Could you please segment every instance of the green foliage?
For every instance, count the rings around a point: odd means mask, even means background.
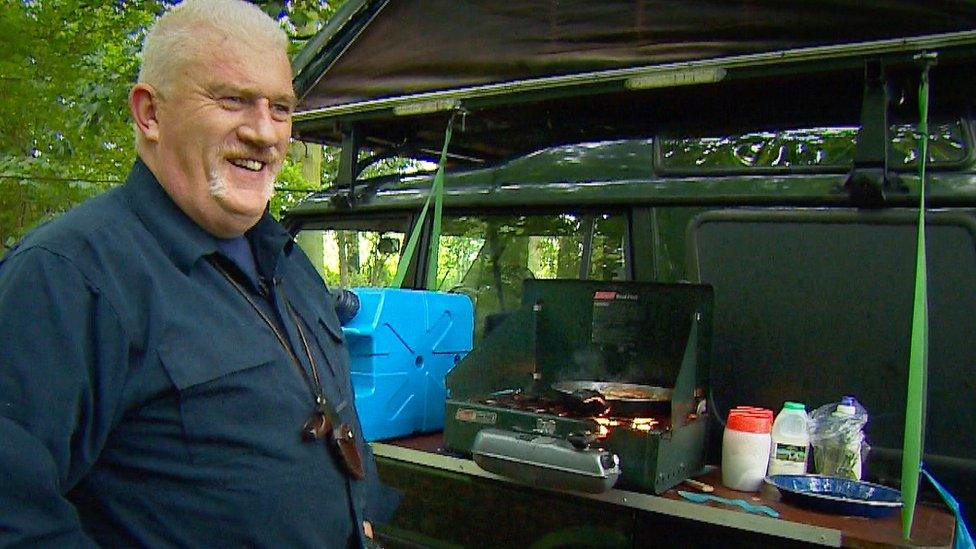
[[[0,243],[8,246],[34,225],[63,212],[79,202],[122,182],[134,158],[133,133],[128,116],[127,97],[138,70],[138,52],[147,29],[157,16],[176,2],[165,0],[0,0],[0,111]],[[286,2],[267,1],[255,2],[278,19],[293,39],[292,54],[320,29],[341,3],[322,0],[295,0]],[[287,161],[279,185],[286,189],[271,204],[275,214],[305,194],[297,190],[312,187],[292,160]],[[323,163],[324,169],[334,169],[334,164]]]
[[[383,287],[388,286],[394,277],[405,238],[404,233],[395,231],[342,229],[304,229],[297,234],[296,241],[303,248],[322,277],[330,287],[353,287],[360,286]]]
[[[426,172],[433,172],[436,168],[436,164],[405,157],[394,156],[380,159],[373,162],[364,168],[358,179],[368,179],[397,174],[404,174]],[[372,151],[366,150],[362,150],[359,157],[360,162],[370,157]],[[338,155],[338,149],[335,149],[335,154]]]
[[[330,2],[326,0],[292,0],[286,1],[274,0],[254,1],[262,8],[265,12],[275,19],[279,20],[291,39],[289,54],[293,56],[298,53],[308,40],[312,38],[325,24],[345,0],[341,0]]]
[[[101,2],[77,0],[42,0],[18,2],[3,0],[5,5],[0,11],[0,86],[0,117],[5,129],[0,135],[0,242],[7,244],[34,225],[117,183],[131,160],[132,131],[127,121],[127,91],[137,72],[137,52],[146,27],[162,8],[161,2]]]

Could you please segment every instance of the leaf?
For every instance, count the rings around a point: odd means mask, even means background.
[[[303,11],[297,11],[290,14],[289,17],[291,21],[296,27],[301,28],[308,24],[310,18],[308,14]]]
[[[275,19],[279,19],[286,11],[284,2],[276,1],[269,1],[262,7],[263,11],[271,17]]]

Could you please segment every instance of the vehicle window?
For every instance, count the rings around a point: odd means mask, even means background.
[[[345,288],[361,286],[382,287],[388,286],[395,274],[404,243],[407,219],[397,219],[357,220],[353,222],[334,221],[329,226],[303,228],[296,234],[296,241],[308,255],[314,266],[328,286]]]
[[[475,306],[476,342],[502,318],[504,313],[520,307],[522,281],[528,278],[550,279],[563,278],[606,280],[620,280],[629,277],[625,255],[626,221],[624,215],[605,213],[581,214],[564,213],[540,215],[485,215],[445,216],[439,245],[436,289],[467,294]]]
[[[853,163],[858,127],[850,126],[809,128],[770,132],[755,132],[724,136],[688,137],[669,137],[659,140],[661,168],[685,171],[698,170],[735,171],[759,168],[782,168],[847,167]],[[966,128],[962,122],[930,124],[929,160],[933,165],[960,163],[968,158],[970,146]],[[891,126],[892,162],[896,168],[910,168],[916,164],[919,135],[915,125],[902,124]]]

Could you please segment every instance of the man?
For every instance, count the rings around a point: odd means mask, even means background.
[[[294,98],[284,33],[257,8],[239,0],[189,0],[165,14],[147,35],[139,80],[129,95],[139,157],[123,186],[91,200],[25,237],[0,263],[0,472],[0,545],[27,545],[344,547],[361,545],[378,484],[373,460],[359,433],[344,342],[331,297],[306,257],[266,210],[289,139]]]

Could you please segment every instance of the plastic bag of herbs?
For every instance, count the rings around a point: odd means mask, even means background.
[[[839,401],[826,404],[813,411],[810,416],[809,431],[814,460],[814,467],[817,474],[860,480],[862,476],[862,464],[869,447],[865,441],[864,428],[868,421],[868,412],[854,397],[846,396]]]

